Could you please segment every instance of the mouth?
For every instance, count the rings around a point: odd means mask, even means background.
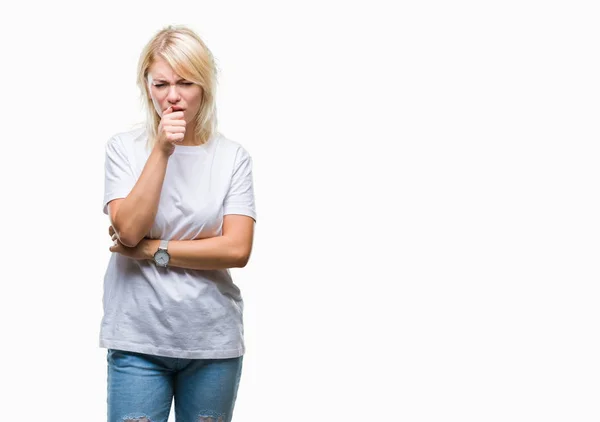
[[[184,111],[185,109],[181,107],[177,106],[173,106],[173,111]]]

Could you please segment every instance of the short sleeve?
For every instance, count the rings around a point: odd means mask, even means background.
[[[122,143],[117,137],[112,137],[106,144],[105,153],[105,184],[104,191],[103,212],[108,215],[108,203],[115,199],[128,197],[127,196],[135,185],[136,179],[129,161],[127,155],[126,151]]]
[[[252,170],[252,158],[244,148],[240,147],[237,152],[230,186],[224,201],[223,211],[223,215],[232,214],[238,214],[250,216],[256,221],[256,216]]]

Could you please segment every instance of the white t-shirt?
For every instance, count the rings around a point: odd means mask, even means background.
[[[100,347],[179,358],[197,359],[238,357],[245,353],[243,333],[243,300],[239,289],[233,282],[229,270],[197,270],[174,267],[157,267],[151,260],[134,260],[114,252],[110,258],[104,279],[103,316],[100,332]],[[219,236],[222,232],[223,216],[227,214],[244,214],[256,220],[252,174],[252,159],[246,150],[238,143],[216,133],[205,144],[198,146],[177,146],[169,159],[155,222],[147,236],[154,239],[188,240]],[[142,171],[148,157],[146,129],[142,128],[114,135],[106,143],[104,213],[108,214],[107,203],[114,199],[126,197],[134,186]]]

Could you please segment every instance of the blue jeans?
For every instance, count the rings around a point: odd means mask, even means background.
[[[243,356],[225,359],[182,359],[150,355],[112,349],[108,349],[107,357],[108,367],[107,397],[108,411],[108,422],[167,422],[173,398],[175,399],[175,417],[177,422],[230,422],[237,394],[242,367]]]

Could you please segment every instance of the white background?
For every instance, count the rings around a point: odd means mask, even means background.
[[[109,257],[108,217],[102,214],[104,147],[108,138],[143,119],[135,79],[136,64],[143,45],[158,30],[168,24],[187,24],[202,36],[217,59],[220,71],[218,106],[221,133],[243,144],[253,157],[258,222],[250,265],[232,272],[245,300],[246,354],[234,421],[247,421],[565,421],[598,421],[600,417],[599,277],[598,120],[600,109],[599,14],[592,1],[333,1],[203,1],[36,2],[19,2],[3,6],[0,15],[2,235],[1,247],[2,420],[106,421],[106,351],[98,346],[103,274]]]

